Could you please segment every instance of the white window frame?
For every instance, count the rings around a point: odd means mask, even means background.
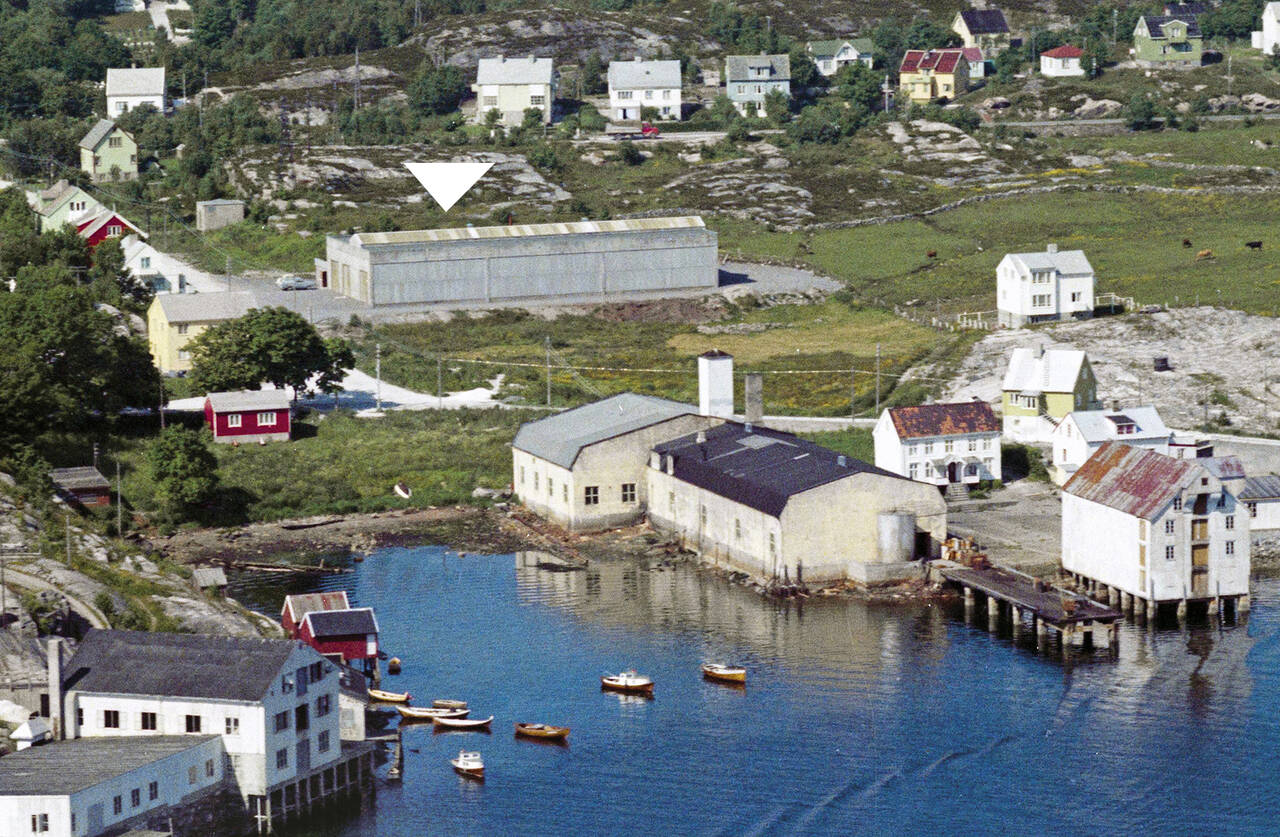
[[[277,422],[275,411],[262,411],[257,414],[256,421],[259,426],[275,426]]]
[[[238,413],[231,413],[226,416],[227,420],[227,426],[230,428],[238,428],[242,427],[242,416]]]

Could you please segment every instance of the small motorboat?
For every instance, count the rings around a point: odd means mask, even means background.
[[[438,728],[463,730],[488,728],[493,720],[494,716],[490,716],[484,719],[468,719],[457,717],[451,717],[438,715],[433,718],[434,725]]]
[[[410,720],[432,720],[442,717],[454,719],[460,719],[468,717],[469,710],[463,709],[425,708],[400,705],[395,708],[403,718]]]
[[[701,666],[701,670],[704,677],[711,680],[740,685],[745,684],[746,676],[746,669],[742,667],[715,663],[706,663]]]
[[[384,703],[407,703],[411,698],[410,693],[394,693],[372,688],[368,688],[367,692],[371,700]]]
[[[401,660],[397,657],[391,657],[388,661],[387,669],[389,674],[396,675],[400,673],[402,667]]]
[[[639,675],[635,670],[629,670],[616,675],[601,676],[602,689],[626,693],[652,695],[654,688],[654,683],[650,678]]]
[[[467,709],[468,705],[466,701],[447,699],[438,699],[432,701],[432,706],[436,708],[451,709]]]
[[[395,494],[404,499],[411,499],[412,495],[412,489],[407,486],[403,481],[396,483],[393,488]]]
[[[571,728],[554,726],[538,723],[515,723],[515,735],[518,736],[546,740],[562,741],[566,739]]]
[[[483,781],[484,777],[484,764],[479,752],[460,751],[457,757],[449,761],[458,774],[468,778]]]

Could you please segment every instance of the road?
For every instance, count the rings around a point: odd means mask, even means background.
[[[189,42],[189,37],[185,35],[175,35],[168,17],[168,3],[164,0],[149,0],[147,7],[153,26],[158,30],[165,30],[172,44],[181,45]],[[187,3],[175,4],[175,9],[189,9]]]
[[[64,596],[72,609],[86,619],[94,628],[105,629],[110,628],[110,624],[104,615],[95,607],[79,598],[68,593],[47,581],[25,572],[6,567],[5,572],[6,585],[14,584],[30,590],[39,591],[52,591]]]
[[[1070,119],[1031,121],[1009,121],[995,120],[983,123],[982,127],[990,128],[1002,125],[1017,128],[1049,128],[1073,126],[1121,126],[1127,124],[1127,120],[1122,118],[1101,118],[1097,119]],[[1196,117],[1202,121],[1215,122],[1235,122],[1253,119],[1275,120],[1280,118],[1280,113],[1260,113],[1256,114],[1221,114]],[[1155,118],[1156,123],[1162,122],[1162,118]]]

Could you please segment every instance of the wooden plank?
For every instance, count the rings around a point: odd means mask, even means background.
[[[1119,619],[1122,615],[1119,611],[1072,592],[1050,585],[1044,590],[1033,577],[999,566],[977,569],[947,564],[934,567],[948,581],[978,590],[990,597],[1009,602],[1022,609],[1032,611],[1035,616],[1055,626],[1074,625],[1086,622],[1104,623]],[[1077,602],[1075,612],[1068,614],[1063,607],[1063,596]]]

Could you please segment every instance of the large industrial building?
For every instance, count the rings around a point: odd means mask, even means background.
[[[717,235],[698,217],[665,217],[661,218],[456,228],[391,232],[367,232],[327,238],[327,281],[336,292],[372,306],[416,304],[492,304],[540,302],[588,302],[619,295],[660,294],[670,291],[718,287]]]

